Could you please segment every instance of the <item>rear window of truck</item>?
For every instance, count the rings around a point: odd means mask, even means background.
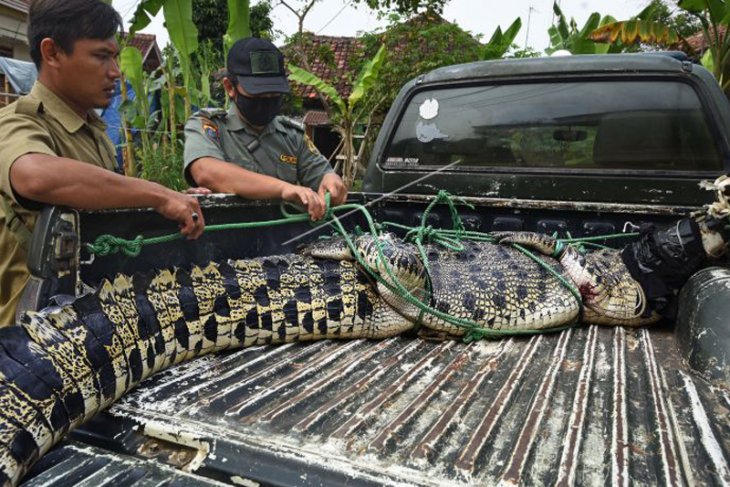
[[[691,85],[677,81],[615,81],[582,81],[555,83],[527,83],[447,88],[420,91],[410,100],[385,155],[385,167],[441,167],[449,165],[468,167],[488,167],[697,171],[713,171],[723,168],[722,160],[699,98]]]

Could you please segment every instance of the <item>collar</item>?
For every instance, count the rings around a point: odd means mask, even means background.
[[[40,101],[44,109],[59,121],[64,128],[70,133],[74,133],[87,123],[103,130],[107,127],[96,114],[93,110],[88,112],[88,120],[84,120],[59,97],[54,92],[39,81],[36,80],[30,92],[30,96],[34,97]]]
[[[247,123],[242,119],[234,102],[231,102],[226,118],[226,128],[230,131],[244,131],[245,133],[254,137],[260,137],[272,133],[276,130],[281,130],[282,128],[279,121],[279,116],[275,117],[275,119],[267,125],[264,128],[261,132],[256,131]]]

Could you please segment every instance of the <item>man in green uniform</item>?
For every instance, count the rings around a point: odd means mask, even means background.
[[[303,205],[313,219],[321,219],[325,210],[324,198],[326,192],[330,192],[332,205],[340,204],[346,200],[347,191],[342,181],[325,158],[316,149],[299,124],[278,114],[284,93],[290,93],[282,54],[268,39],[246,38],[236,42],[229,51],[227,61],[228,74],[223,81],[226,92],[233,102],[229,111],[202,111],[192,116],[185,126],[186,139],[184,156],[185,176],[190,184],[205,187],[217,192],[232,193],[250,199],[281,199]]]
[[[147,181],[125,177],[114,172],[114,148],[104,132],[104,125],[92,109],[109,105],[120,71],[117,63],[118,47],[114,37],[122,25],[120,16],[112,7],[99,0],[33,0],[30,5],[28,34],[31,56],[39,70],[38,80],[29,95],[0,110],[0,326],[14,325],[17,304],[30,275],[26,265],[29,239],[41,204],[61,205],[83,209],[97,209],[119,207],[152,207],[162,215],[179,223],[182,233],[191,238],[198,238],[204,227],[203,217],[196,199]]]

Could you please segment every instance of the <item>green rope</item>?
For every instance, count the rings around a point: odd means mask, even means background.
[[[139,255],[143,246],[169,242],[184,238],[179,232],[156,237],[146,238],[140,235],[130,240],[121,238],[106,234],[100,236],[92,243],[85,244],[90,253],[102,256],[106,256],[120,252],[127,256],[135,257]],[[204,231],[214,231],[257,228],[282,225],[300,222],[309,221],[315,225],[322,225],[326,219],[332,219],[332,209],[330,205],[330,196],[328,192],[325,197],[326,203],[325,218],[319,222],[311,222],[307,213],[289,213],[286,208],[286,203],[282,203],[280,210],[284,216],[279,219],[260,221],[210,225],[206,226]],[[344,205],[337,208],[342,209]]]
[[[331,224],[344,239],[358,264],[375,280],[420,310],[416,323],[418,327],[423,321],[424,315],[429,314],[446,322],[467,329],[464,339],[467,343],[485,338],[498,338],[506,336],[527,335],[555,332],[574,327],[578,320],[565,326],[542,330],[499,330],[484,328],[474,321],[450,315],[430,306],[432,290],[430,280],[426,280],[426,297],[425,302],[412,294],[397,278],[383,252],[382,243],[377,239],[383,227],[397,228],[406,232],[406,240],[415,243],[428,276],[430,271],[424,245],[428,243],[438,244],[452,251],[460,251],[464,249],[462,241],[466,240],[494,242],[494,238],[487,233],[466,230],[456,207],[453,196],[441,190],[423,213],[419,227],[411,227],[391,222],[377,223],[365,206],[358,204],[345,204],[330,208],[330,194],[326,195],[326,216],[314,225]],[[361,212],[366,222],[369,232],[375,238],[379,264],[385,271],[390,281],[384,279],[380,272],[368,265],[335,213],[340,212]],[[143,246],[169,242],[182,238],[181,234],[175,233],[156,237],[146,238],[140,235],[130,240],[108,235],[101,235],[94,242],[85,244],[91,253],[104,256],[120,252],[128,256],[138,256]],[[206,226],[205,231],[213,231],[267,227],[309,221],[309,216],[297,206],[297,213],[288,211],[286,202],[280,208],[283,218],[261,221],[213,225]],[[452,229],[436,229],[427,224],[429,215],[437,204],[448,204],[452,223]],[[577,299],[582,310],[582,300],[579,293],[565,278],[546,262],[522,246],[514,244],[513,246],[524,253],[553,274]],[[558,239],[558,248],[568,244],[632,236],[637,234],[616,234],[612,235],[571,239]],[[471,205],[460,199],[460,203],[473,209]],[[357,226],[355,234],[363,234]]]
[[[366,263],[343,227],[336,221],[339,231],[343,236],[353,255],[362,268],[366,270],[371,277],[391,291],[398,294],[411,304],[417,307],[420,311],[416,324],[422,323],[424,314],[429,314],[453,325],[465,328],[467,331],[463,339],[466,343],[486,338],[499,338],[507,336],[540,334],[556,332],[573,327],[578,321],[559,327],[542,330],[499,330],[484,328],[474,321],[450,315],[432,307],[411,294],[394,274],[388,261],[384,256],[380,242],[376,241],[379,261],[394,284],[387,281],[375,270]],[[384,224],[416,231],[412,234],[428,274],[428,262],[422,245],[424,237],[429,236],[432,241],[450,245],[455,241],[443,236],[454,237],[459,249],[463,249],[460,240],[470,236],[482,241],[493,241],[493,238],[479,232],[466,231],[457,212],[452,199],[448,193],[440,191],[435,200],[430,203],[421,219],[421,226],[424,230],[415,229],[398,224],[392,225],[387,222]],[[445,202],[449,204],[452,217],[453,230],[430,229],[425,223],[431,210],[439,202]],[[377,237],[379,232],[367,211],[363,206],[363,211],[373,236]],[[430,284],[427,283],[428,301],[430,301]],[[554,269],[546,265],[551,271],[555,273]],[[561,275],[562,282],[567,283]]]

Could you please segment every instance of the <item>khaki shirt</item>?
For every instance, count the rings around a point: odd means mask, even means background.
[[[20,98],[14,103],[0,110],[0,196],[28,229],[32,231],[36,221],[38,205],[26,200],[20,202],[11,185],[9,176],[11,167],[18,158],[26,154],[33,153],[64,157],[86,162],[111,170],[115,167],[115,153],[113,145],[104,132],[105,125],[94,112],[90,112],[86,122],[58,97],[41,83],[36,81],[29,95]],[[0,207],[0,326],[14,325],[16,308],[23,290],[30,276],[26,263],[27,257],[25,249],[21,248],[11,231],[7,227],[10,219]],[[49,164],[48,172],[54,168]]]
[[[302,126],[284,116],[278,116],[264,128],[263,132],[256,132],[239,117],[234,104],[227,113],[223,110],[202,111],[195,114],[186,122],[184,158],[185,176],[191,186],[197,186],[189,173],[189,166],[196,160],[203,157],[210,157],[235,164],[250,171],[278,178],[287,182],[309,187],[317,191],[324,175],[333,171],[329,161],[321,155],[309,138],[305,134]]]

